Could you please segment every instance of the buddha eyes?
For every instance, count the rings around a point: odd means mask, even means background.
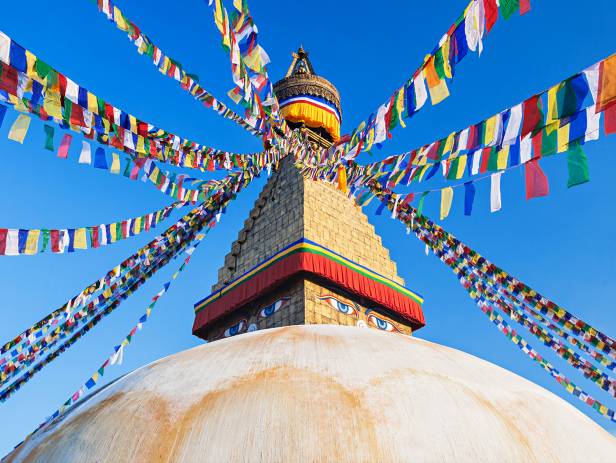
[[[328,296],[323,296],[318,298],[319,300],[323,300],[334,309],[346,315],[352,316],[356,318],[359,316],[359,312],[357,308],[353,305],[344,303],[335,297],[330,295],[326,295]]]
[[[369,313],[367,316],[367,320],[368,324],[378,329],[383,330],[389,332],[401,332],[394,324],[389,321],[379,317],[373,313]]]
[[[283,298],[265,307],[259,311],[258,316],[261,319],[269,317],[278,311],[284,306],[286,305],[290,298]]]
[[[225,338],[237,335],[245,332],[247,328],[247,324],[246,320],[241,320],[241,321],[234,325],[226,329],[223,335]]]

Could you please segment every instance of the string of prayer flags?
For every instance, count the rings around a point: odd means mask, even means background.
[[[397,218],[443,262],[449,266],[476,304],[510,340],[534,361],[538,362],[551,376],[569,392],[609,419],[616,422],[615,412],[593,398],[557,370],[526,342],[504,319],[503,315],[509,316],[549,347],[560,357],[603,390],[616,397],[615,381],[574,350],[584,345],[583,352],[593,352],[592,360],[603,365],[610,365],[614,362],[605,361],[604,352],[616,360],[616,341],[563,309],[496,266],[424,216],[407,204],[400,206],[394,203],[391,191],[381,187],[378,182],[373,180],[368,183],[371,191],[391,209],[398,208]],[[530,317],[545,321],[544,314],[549,314],[559,327],[548,322],[540,326],[533,322]]]
[[[46,349],[42,350],[47,354],[45,358],[34,365],[35,359],[39,357],[42,351],[37,346],[29,346],[29,360],[22,362],[19,353],[9,352],[8,370],[0,371],[0,380],[4,383],[13,381],[0,391],[0,401],[5,401],[39,371],[87,333],[106,315],[115,309],[127,295],[143,283],[157,269],[163,266],[181,250],[189,244],[204,226],[212,227],[212,222],[224,209],[229,201],[233,200],[238,192],[252,181],[253,177],[240,174],[232,177],[232,182],[223,182],[223,189],[215,196],[211,196],[201,205],[179,221],[162,235],[163,241],[159,237],[150,243],[146,248],[155,252],[155,263],[151,256],[141,254],[133,271],[133,276],[129,281],[135,282],[101,288],[97,283],[94,290],[105,288],[102,293],[103,298],[102,305],[93,306],[92,302],[86,306],[86,318],[83,318],[83,324],[72,323],[73,317],[69,317],[66,322],[62,323],[60,332],[54,328],[46,345],[56,349],[48,354]],[[43,329],[51,323],[53,327],[55,318],[67,312],[62,307],[3,346],[3,353],[17,344],[23,343],[25,333],[32,333],[32,330]],[[121,265],[109,274],[116,279],[121,273]],[[26,369],[23,375],[16,377],[17,373]],[[71,299],[78,305],[84,302]],[[60,340],[64,340],[59,347],[55,347]],[[129,272],[124,276],[129,279]],[[125,285],[130,285],[127,290]],[[103,280],[107,284],[107,278]]]
[[[255,126],[264,129],[266,139],[271,139],[274,135],[269,119],[276,123],[279,121],[278,111],[279,107],[273,88],[267,72],[267,65],[270,61],[268,55],[258,42],[258,30],[250,14],[246,0],[237,0],[233,1],[234,9],[230,14],[223,4],[222,0],[208,0],[208,4],[212,7],[214,21],[221,35],[223,48],[229,53],[231,63],[232,77],[235,87],[227,94],[236,103],[242,104],[246,109],[246,115],[249,120],[255,121]]]
[[[229,159],[236,159],[239,166],[256,164],[262,157],[257,153],[243,155],[215,149],[178,136],[144,121],[112,105],[62,74],[8,37],[0,32],[5,44],[11,52],[0,58],[0,99],[22,111],[35,115],[45,121],[52,120],[62,127],[67,127],[76,132],[82,132],[88,139],[95,139],[99,143],[109,145],[130,155],[135,158],[149,157],[181,167],[196,169],[231,169],[238,166]],[[27,53],[29,66],[21,66]]]
[[[0,228],[0,255],[32,255],[38,252],[39,237],[47,237],[47,240],[51,239],[51,249],[52,253],[72,252],[76,249],[88,249],[87,236],[91,236],[90,247],[95,248],[113,243],[120,240],[135,236],[156,227],[158,223],[167,218],[174,209],[183,207],[186,203],[176,202],[172,204],[154,212],[138,217],[102,225],[87,227],[59,229],[33,229],[29,230]],[[44,252],[46,246],[42,245],[40,251]]]
[[[14,122],[11,127],[8,136],[9,139],[17,142],[23,144],[25,138],[30,124],[30,117],[24,114],[20,114]]]
[[[616,81],[616,66],[605,65],[616,60],[616,55],[612,55],[544,91],[527,99],[523,102],[494,115],[489,118],[412,151],[388,157],[382,160],[358,167],[365,177],[380,176],[385,185],[391,188],[399,184],[405,185],[431,179],[440,170],[446,180],[456,180],[477,175],[506,170],[539,158],[565,152],[587,142],[600,139],[600,117],[607,118],[605,107],[601,106],[604,112],[596,112],[602,87],[608,87],[612,73]],[[329,162],[322,163],[317,167],[327,172],[330,164],[336,164],[331,157]],[[327,177],[327,173],[318,175]],[[600,76],[600,69],[605,73]],[[609,89],[602,94],[609,94]],[[615,96],[609,101],[616,101]]]
[[[193,73],[188,73],[178,61],[165,54],[149,37],[144,34],[138,26],[127,18],[121,10],[110,1],[97,0],[98,11],[106,16],[109,21],[114,22],[117,28],[126,33],[130,41],[134,43],[139,54],[147,56],[162,74],[173,79],[179,83],[182,89],[189,93],[206,107],[212,109],[222,117],[233,121],[254,135],[259,135],[259,130],[253,126],[247,121],[227,107],[201,86],[197,75]]]
[[[84,396],[86,391],[93,389],[104,375],[109,365],[122,364],[121,355],[123,358],[124,348],[132,342],[135,334],[142,330],[144,325],[150,318],[157,303],[168,291],[172,283],[184,270],[188,264],[194,252],[208,232],[210,228],[206,228],[203,233],[197,235],[194,242],[185,251],[186,256],[183,262],[174,274],[170,280],[165,283],[160,291],[153,297],[144,314],[139,318],[137,323],[129,332],[127,336],[115,347],[113,352],[89,378],[54,412],[30,434],[26,438],[31,436],[43,428],[55,419],[66,412],[67,410]]]
[[[497,0],[471,0],[460,16],[441,38],[432,52],[426,56],[422,64],[407,81],[404,85],[394,91],[391,97],[368,119],[363,121],[351,134],[351,139],[340,146],[344,159],[353,159],[362,151],[370,151],[373,144],[380,143],[391,136],[391,131],[398,125],[404,126],[403,119],[411,117],[425,105],[429,94],[432,105],[438,104],[449,96],[447,81],[451,81],[455,73],[455,68],[470,51],[482,53],[484,35],[492,29],[498,17],[498,7],[504,19],[508,19],[516,10],[523,14],[530,10],[530,0],[502,0],[499,7]]]

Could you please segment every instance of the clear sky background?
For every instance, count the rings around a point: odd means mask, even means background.
[[[503,176],[503,211],[489,213],[489,182],[479,182],[473,216],[464,218],[460,190],[444,227],[500,266],[608,334],[616,335],[616,312],[612,298],[616,290],[614,189],[616,137],[603,138],[584,147],[589,159],[591,182],[570,190],[566,188],[566,158],[560,154],[541,163],[550,180],[551,196],[525,202],[522,170],[513,170]],[[342,94],[343,131],[349,132],[408,78],[467,4],[467,0],[298,1],[253,0],[249,4],[260,31],[260,40],[272,59],[269,75],[275,80],[285,75],[292,53],[301,43],[308,50],[316,71],[331,80]],[[458,67],[449,98],[436,107],[426,107],[379,152],[361,157],[364,162],[410,150],[493,115],[558,82],[616,51],[616,8],[612,0],[533,0],[531,14],[499,21],[484,42],[484,54],[468,56]],[[200,106],[173,81],[159,74],[147,58],[139,56],[125,35],[105,19],[91,2],[32,0],[26,3],[10,2],[4,5],[0,29],[80,84],[123,109],[168,130],[212,146],[242,152],[259,150],[259,142],[233,123]],[[153,211],[171,202],[150,185],[77,164],[80,142],[74,141],[67,161],[43,149],[43,124],[34,119],[23,147],[5,138],[16,113],[10,108],[0,134],[0,228],[70,228],[116,221]],[[569,395],[536,364],[530,361],[488,321],[467,295],[450,270],[405,232],[403,226],[386,215],[374,216],[375,203],[365,208],[410,288],[424,294],[427,326],[415,335],[471,353],[521,375],[563,397],[614,434],[616,426]],[[8,451],[72,394],[95,370],[134,325],[151,298],[179,265],[176,261],[157,274],[114,313],[0,407],[0,455]],[[5,341],[56,308],[155,236],[150,232],[104,248],[67,254],[0,258],[0,340]],[[123,366],[107,369],[106,381],[156,359],[201,344],[191,333],[194,303],[208,294],[224,258],[265,181],[262,177],[238,198],[195,254],[189,266],[156,307],[154,315],[126,350]],[[232,85],[228,56],[223,52],[210,10],[203,1],[118,0],[119,7],[168,54],[182,62],[188,71],[198,74],[204,87],[222,98]],[[614,407],[614,401],[588,381],[577,380],[587,391]],[[425,214],[438,219],[438,194],[427,198]],[[554,356],[529,336],[532,344],[553,361]]]

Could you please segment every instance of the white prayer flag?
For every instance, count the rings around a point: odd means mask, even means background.
[[[491,203],[491,213],[496,212],[500,210],[502,205],[501,202],[501,187],[500,189],[502,171],[491,175],[491,193],[490,197]]]

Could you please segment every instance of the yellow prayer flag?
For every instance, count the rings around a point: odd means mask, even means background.
[[[130,131],[134,133],[138,132],[137,131],[137,121],[135,116],[129,114]]]
[[[546,132],[550,135],[556,127],[551,124],[558,119],[557,104],[557,94],[563,83],[559,83],[548,90],[548,109],[546,121]]]
[[[503,170],[507,168],[508,161],[509,155],[509,150],[510,146],[509,145],[505,145],[502,149],[498,151],[497,158],[497,169],[499,170]]]
[[[134,232],[135,234],[139,234],[141,232],[142,226],[142,217],[138,217],[135,219],[134,228]]]
[[[144,137],[143,137],[140,135],[138,135],[137,140],[136,152],[141,153],[145,154],[146,153],[145,146]]]
[[[570,124],[565,124],[565,125],[557,129],[557,153],[561,153],[567,151],[570,140]]]
[[[30,117],[24,114],[20,114],[11,127],[8,136],[9,139],[23,144],[26,135],[29,127],[30,121]]]
[[[26,74],[29,77],[43,84],[43,80],[39,76],[35,69],[35,64],[37,59],[35,55],[30,52],[29,50],[25,50],[26,60],[27,65]]]
[[[466,168],[467,162],[467,155],[461,155],[463,156],[459,156],[458,167],[455,179],[459,179],[463,177]]]
[[[441,190],[441,197],[440,216],[440,220],[445,219],[449,215],[451,207],[453,196],[453,189],[450,187],[446,187]]]
[[[74,248],[77,249],[87,249],[86,230],[86,228],[77,228],[76,230],[75,228],[74,243]]]
[[[98,114],[98,104],[96,96],[90,92],[87,92],[87,104],[88,110],[94,114]]]
[[[29,230],[27,237],[25,250],[25,254],[30,255],[36,254],[38,251],[38,243],[40,234],[40,230]]]
[[[62,112],[59,93],[54,92],[48,89],[45,95],[43,105],[45,112],[49,115],[53,117],[58,119],[62,119]]]
[[[455,136],[455,132],[452,132],[446,139],[443,151],[443,155],[445,155],[450,152],[452,151],[454,143]]]
[[[494,140],[495,132],[496,125],[497,115],[495,115],[486,120],[485,124],[484,141],[484,145],[491,146],[491,144]]]
[[[450,53],[450,38],[449,35],[443,44],[441,48],[442,48],[443,63],[444,72],[446,77],[451,79],[453,76],[449,59]]]
[[[109,228],[110,234],[110,242],[112,243],[117,241],[117,228],[115,223],[112,223]]]
[[[114,7],[114,19],[118,28],[123,31],[128,31],[128,26],[120,10],[115,6]]]
[[[403,115],[405,104],[405,93],[404,88],[401,88],[398,92],[396,100],[396,109],[398,113],[399,117],[398,116],[399,123],[402,128],[406,128],[406,124],[405,124],[403,119],[404,119]]]
[[[111,166],[110,171],[113,174],[119,174],[120,172],[120,162],[119,155],[116,153],[112,153],[112,162]]]

